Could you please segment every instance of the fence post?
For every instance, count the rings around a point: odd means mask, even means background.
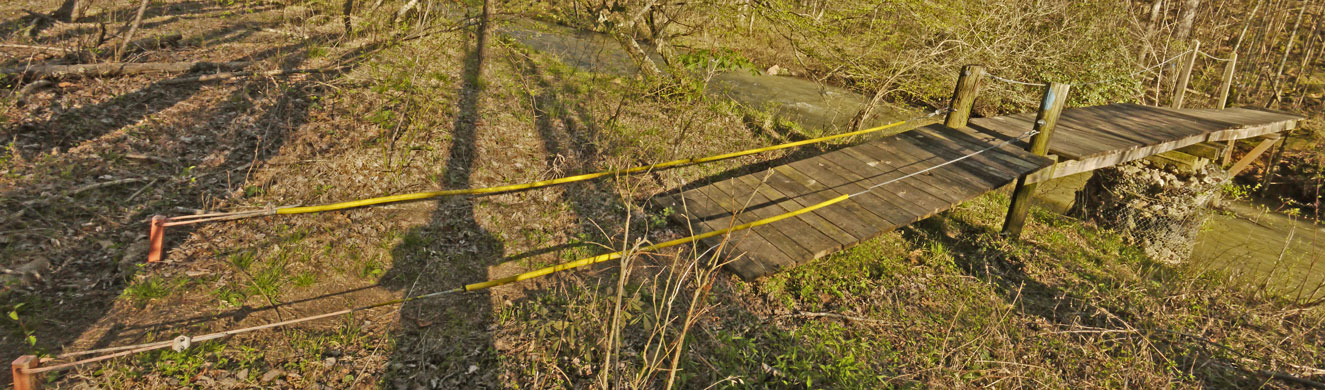
[[[1190,75],[1199,54],[1200,46],[1200,41],[1194,41],[1194,45],[1179,73],[1171,105],[1172,108],[1182,108],[1186,90],[1190,79]]]
[[[1066,99],[1070,89],[1070,84],[1054,83],[1047,83],[1034,126],[1037,133],[1031,138],[1028,151],[1033,154],[1042,156],[1047,155],[1049,143],[1055,126],[1060,114],[1064,108]],[[1018,178],[1012,197],[1011,203],[1002,230],[1003,235],[1016,239],[1020,237],[1029,208],[1030,198],[1038,184],[1026,182],[1027,175]]]
[[[1233,52],[1225,67],[1222,77],[1219,99],[1219,108],[1223,109],[1228,107],[1231,88],[1236,67],[1238,60],[1238,54]]]
[[[951,128],[959,128],[966,127],[969,119],[978,89],[985,74],[984,67],[977,65],[967,65],[962,68],[950,104],[950,110],[945,120],[944,125]]]
[[[11,366],[14,390],[39,390],[41,387],[40,379],[34,374],[23,372],[23,370],[37,368],[40,362],[37,356],[33,355],[24,355],[12,362]]]

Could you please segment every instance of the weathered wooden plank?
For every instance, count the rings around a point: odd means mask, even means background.
[[[763,265],[765,262],[780,263],[791,263],[781,251],[766,251],[754,255],[762,259],[755,260],[741,248],[745,247],[762,248],[771,248],[772,244],[750,230],[743,230],[724,235],[708,238],[700,241],[700,246],[706,248],[714,248],[725,243],[722,253],[717,254],[719,258],[731,258],[736,260],[725,265],[728,269],[744,278],[754,278],[777,270]],[[693,235],[722,230],[736,224],[729,218],[719,218],[715,215],[710,215],[706,221],[692,216],[686,212],[710,208],[717,209],[717,203],[710,200],[699,191],[688,191],[681,194],[660,199],[656,203],[663,206],[670,206],[679,211],[671,214],[671,219],[676,223],[687,228],[689,234]],[[681,198],[687,199],[685,204],[678,203]]]
[[[779,174],[778,178],[792,180],[809,190],[794,199],[799,207],[805,207],[823,202],[844,194],[836,189],[828,187],[813,177],[827,175],[819,173],[823,169],[813,163],[814,159],[807,159],[775,168]],[[830,221],[835,223],[858,241],[873,237],[880,228],[890,224],[885,220],[862,208],[853,202],[842,202],[821,209],[817,212]],[[791,189],[781,185],[782,180],[769,180],[772,186],[785,194]]]
[[[1303,116],[1291,113],[1255,108],[1229,108],[1227,109],[1183,109],[1171,111],[1188,116],[1228,123],[1241,127],[1258,126],[1275,122],[1296,121],[1306,119]]]
[[[851,199],[894,225],[901,225],[909,222],[912,215],[930,207],[930,205],[917,202],[920,197],[909,194],[923,194],[923,192],[904,182],[897,182],[860,195]],[[862,178],[858,172],[869,166],[863,166],[855,159],[843,153],[826,153],[820,161],[825,171],[841,177],[854,177],[858,179],[849,181],[839,187],[851,193],[865,191],[871,185],[884,182],[903,175],[899,170],[886,171],[882,169],[871,170],[871,177]]]
[[[965,197],[970,190],[988,187],[992,189],[997,181],[994,177],[1004,175],[998,175],[981,172],[979,168],[970,165],[970,159],[966,159],[931,170],[925,173],[915,176],[907,180],[918,180],[929,185],[944,194],[945,200],[958,202]],[[917,166],[917,171],[928,169],[962,157],[962,153],[933,145],[925,145],[929,148],[923,150],[916,148],[897,148],[897,150],[915,160],[926,161],[922,166]],[[877,144],[866,144],[859,149],[869,155],[871,150],[877,152],[884,152]],[[977,172],[961,172],[968,169]]]
[[[1179,148],[1176,151],[1203,158],[1210,160],[1218,160],[1223,153],[1225,148],[1228,145],[1206,142],[1204,142]]]
[[[752,228],[793,260],[792,264],[779,264],[779,266],[790,266],[800,259],[817,258],[816,250],[801,244],[821,240],[830,240],[798,218],[792,218]],[[738,202],[745,202],[748,198],[750,205],[738,219],[745,223],[773,217],[785,213],[766,198],[749,188],[732,192],[737,189],[735,180],[730,180],[704,187],[709,198],[726,197],[732,203],[725,203],[724,207],[731,205],[740,207]]]
[[[864,164],[882,161],[871,154],[882,157],[892,155],[901,156],[903,160],[912,163],[899,165],[897,169],[906,175],[915,174],[945,161],[942,157],[932,155],[924,156],[928,153],[917,152],[911,148],[897,148],[895,144],[867,143],[858,148],[852,148],[846,149],[849,155],[854,157]],[[925,174],[921,174],[901,180],[919,189],[933,198],[942,200],[937,207],[949,206],[958,199],[958,195],[951,193],[950,189],[939,188],[938,179],[932,176],[934,170]]]
[[[1244,139],[1267,135],[1268,134],[1279,133],[1295,129],[1297,125],[1297,121],[1281,121],[1262,125],[1239,127],[1241,128],[1217,131],[1212,133],[1207,137],[1207,141],[1215,142],[1218,141],[1226,141]]]
[[[973,166],[991,175],[1015,177],[1042,167],[1044,162],[1037,163],[1011,155],[1006,149],[1009,145],[1003,145],[983,152],[965,160],[971,162],[965,165]],[[932,143],[933,147],[946,149],[962,155],[976,153],[994,146],[1003,141],[983,142],[967,137],[961,133],[952,132],[940,133],[939,129],[927,128],[914,130],[910,136],[924,139]]]
[[[1085,158],[1102,153],[1147,145],[1207,132],[1208,131],[1185,125],[1183,120],[1163,116],[1163,111],[1151,110],[1144,106],[1118,104],[1114,105],[1065,110],[1058,125],[1059,129],[1055,138],[1055,145],[1060,140],[1066,142],[1079,143],[1095,152],[1079,156]]]
[[[734,253],[732,257],[741,256],[728,263],[727,267],[738,273],[742,278],[751,279],[774,272],[785,266],[794,264],[793,258],[802,254],[789,255],[789,250],[778,245],[767,237],[774,237],[781,242],[788,240],[776,232],[758,227],[730,233],[728,240],[728,253]],[[709,197],[709,193],[702,189],[714,187],[711,185],[692,190],[701,196],[708,197],[708,201],[714,204],[729,206],[736,210],[740,210],[740,206],[735,206],[728,196],[728,201],[722,201]],[[723,228],[740,224],[739,219],[734,221],[729,219],[718,225]]]
[[[906,222],[907,218],[899,211],[916,207],[911,204],[900,200],[887,197],[890,193],[883,191],[873,191],[855,196],[843,203],[853,204],[873,215],[881,221],[879,226],[895,226]],[[852,170],[860,167],[845,168],[831,161],[841,156],[834,156],[830,158],[816,159],[813,164],[821,169],[815,173],[816,177],[833,178],[840,178],[842,184],[836,186],[833,188],[848,194],[854,194],[866,190],[865,185],[869,184]],[[848,176],[856,178],[854,180],[845,180]]]
[[[997,145],[1001,145],[987,152],[988,156],[996,162],[990,165],[1000,165],[1015,170],[1018,174],[1022,174],[1041,169],[1050,164],[1054,161],[1048,157],[1026,154],[1025,151],[1030,144],[1012,142],[1004,143],[1005,140],[985,140],[969,136],[969,134],[956,129],[940,128],[926,129],[924,134],[935,137],[941,137],[952,142],[963,145],[969,150],[974,151],[980,150]]]
[[[811,192],[808,188],[798,185],[783,174],[778,173],[768,177],[768,179],[761,183],[751,175],[735,178],[741,186],[733,187],[733,191],[748,188],[771,200],[777,208],[780,214],[796,211],[814,204],[810,203],[803,204],[798,198]],[[855,237],[824,217],[824,212],[817,211],[800,215],[794,218],[802,221],[830,239],[830,243],[834,242],[838,245],[826,245],[828,251],[834,251],[846,245],[850,245],[856,242]],[[787,193],[780,191],[774,186],[774,182],[784,185],[789,185]],[[786,166],[775,167],[775,172],[779,171]],[[807,243],[802,242],[802,247],[811,247]],[[817,245],[814,252],[818,253]],[[808,242],[812,245],[816,242]]]

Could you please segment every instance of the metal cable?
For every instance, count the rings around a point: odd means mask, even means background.
[[[1230,61],[1232,57],[1228,58],[1222,58],[1216,57],[1203,51],[1198,51],[1196,52],[1207,58],[1211,60],[1223,62]]]
[[[1084,86],[1093,85],[1117,81],[1124,78],[1129,78],[1145,72],[1149,72],[1155,69],[1172,62],[1192,52],[1192,48],[1153,66],[1135,71],[1124,76],[1098,80],[1090,82],[1072,83],[1074,85]],[[992,80],[1013,84],[1029,86],[1043,87],[1049,84],[1043,83],[1030,82],[1006,78],[990,73],[986,73]],[[1212,57],[1210,57],[1219,60],[1227,60]],[[1197,51],[1206,56],[1210,55]]]
[[[1041,87],[1048,85],[1044,83],[1038,83],[1022,81],[1005,78],[994,74],[986,73],[989,77],[997,81],[1014,84],[1030,86],[1036,86]]]
[[[1099,80],[1092,82],[1078,84],[1082,86],[1093,85],[1104,83],[1117,81],[1124,78],[1130,78],[1142,73],[1151,72],[1154,70],[1172,62],[1186,55],[1193,50],[1189,49],[1153,66],[1132,72],[1125,76]]]

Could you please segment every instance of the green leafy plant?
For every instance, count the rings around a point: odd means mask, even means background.
[[[37,339],[35,336],[35,331],[29,328],[22,319],[20,312],[27,303],[16,303],[11,309],[8,314],[9,319],[15,322],[17,326],[24,334],[24,340],[30,347],[36,347]]]

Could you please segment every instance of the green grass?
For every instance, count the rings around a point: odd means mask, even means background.
[[[154,300],[166,297],[175,292],[189,283],[189,279],[185,278],[175,278],[153,275],[132,283],[124,289],[121,295],[135,305],[142,306]]]

